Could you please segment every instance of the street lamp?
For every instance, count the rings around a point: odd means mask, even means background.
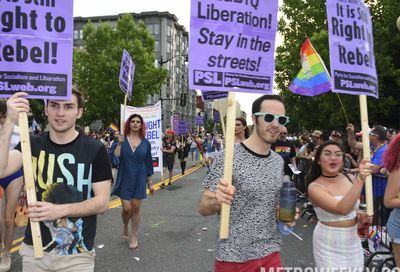
[[[185,57],[185,63],[188,62],[188,55],[186,54],[179,54],[172,56],[172,57],[165,60],[164,61],[162,55],[160,60],[158,60],[159,65],[161,65],[162,67],[162,65],[167,63],[177,57],[181,57],[179,56]]]

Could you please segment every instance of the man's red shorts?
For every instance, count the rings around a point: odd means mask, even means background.
[[[278,271],[277,268],[282,268],[283,266],[281,261],[280,252],[276,252],[272,254],[257,260],[252,260],[242,263],[226,262],[215,260],[215,272],[265,272]]]

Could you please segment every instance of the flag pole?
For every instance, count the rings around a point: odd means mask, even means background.
[[[345,116],[347,124],[349,124],[349,120],[345,109],[341,99],[338,93],[336,93],[338,99],[340,103]]]

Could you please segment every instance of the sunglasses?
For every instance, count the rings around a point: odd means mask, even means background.
[[[263,112],[256,112],[258,113],[254,113],[254,115],[259,116],[264,116],[264,120],[266,123],[270,123],[274,121],[275,120],[277,120],[280,125],[287,125],[285,124],[289,123],[289,117],[284,115],[276,115],[271,113]]]

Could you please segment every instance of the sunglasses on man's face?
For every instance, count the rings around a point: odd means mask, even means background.
[[[284,115],[276,115],[271,113],[263,112],[256,112],[258,113],[254,113],[254,115],[259,116],[264,116],[264,120],[266,123],[270,123],[274,121],[276,119],[280,125],[287,125],[285,124],[289,123],[289,117]]]

